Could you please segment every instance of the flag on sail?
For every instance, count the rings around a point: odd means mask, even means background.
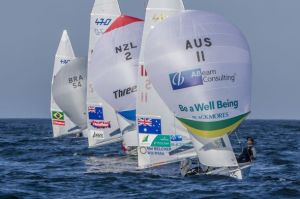
[[[53,125],[60,126],[65,126],[64,115],[64,113],[60,111],[52,111],[52,121]]]
[[[103,109],[102,107],[90,106],[88,107],[88,111],[89,119],[92,120],[104,120]]]
[[[138,119],[138,127],[139,133],[156,134],[161,134],[161,119],[156,119],[143,117]]]

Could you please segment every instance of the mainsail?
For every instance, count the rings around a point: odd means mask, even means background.
[[[55,101],[58,106],[70,119],[74,124],[78,125],[79,129],[84,130],[86,127],[86,113],[85,109],[86,99],[86,73],[87,67],[86,60],[82,58],[76,58],[71,62],[67,64],[58,72],[54,78],[53,83],[52,89],[53,97]],[[58,113],[54,113],[59,117],[64,117]]]
[[[89,147],[94,147],[119,141],[121,140],[121,134],[117,120],[117,117],[114,109],[97,94],[94,89],[95,89],[93,84],[90,79],[90,67],[91,59],[94,49],[95,45],[98,40],[102,35],[110,26],[121,14],[118,2],[117,0],[95,0],[93,9],[91,13],[90,28],[89,50],[88,59],[88,79],[87,102],[87,111],[88,133]]]
[[[137,117],[139,137],[138,164],[140,168],[151,167],[178,161],[186,157],[196,156],[188,132],[176,118],[166,105],[152,86],[146,70],[145,69],[144,58],[145,42],[151,30],[162,21],[169,17],[177,14],[185,8],[181,0],[149,0],[146,13],[140,58],[140,63],[138,73],[137,113]],[[159,37],[158,40],[154,42],[158,43]]]
[[[200,11],[185,11],[178,15],[168,19],[156,26],[149,36],[146,43],[145,60],[147,71],[154,86],[157,90],[162,98],[180,121],[188,130],[192,136],[194,145],[201,163],[207,166],[216,167],[238,166],[237,162],[227,135],[236,129],[247,116],[250,112],[251,88],[251,59],[249,47],[245,38],[241,32],[222,17],[212,13]]]
[[[90,82],[94,85],[94,89],[99,96],[100,96],[114,108],[118,114],[119,125],[121,129],[123,137],[123,148],[134,147],[138,146],[136,130],[136,100],[137,82],[136,84],[138,65],[138,61],[140,50],[143,27],[143,20],[128,16],[120,16],[109,27],[98,41],[95,47],[89,70],[90,72]]]
[[[51,115],[53,131],[53,136],[56,137],[77,133],[80,128],[72,122],[68,116],[60,109],[53,97],[53,93],[52,90],[54,78],[61,69],[68,63],[75,59],[75,57],[71,43],[68,34],[66,30],[64,30],[55,56],[55,60],[52,79],[51,88]]]

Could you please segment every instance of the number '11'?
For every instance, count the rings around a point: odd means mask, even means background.
[[[197,56],[197,61],[200,62],[204,62],[205,60],[205,56],[203,51],[199,52],[199,51],[196,52]]]

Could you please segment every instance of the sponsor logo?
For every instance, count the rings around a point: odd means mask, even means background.
[[[163,20],[167,18],[167,15],[164,13],[161,13],[153,15],[152,20],[152,21],[157,22],[163,21]]]
[[[60,63],[64,65],[70,62],[72,60],[62,59],[61,58]]]
[[[168,154],[171,150],[171,148],[165,147],[140,147],[140,153],[144,155],[145,154],[152,156],[163,156]]]
[[[56,111],[52,111],[52,119],[55,120],[62,120],[63,122],[64,118],[64,113],[62,112]]]
[[[201,73],[201,69],[191,69],[193,70],[189,70],[175,73],[169,74],[170,81],[172,86],[173,90],[177,90],[190,87],[201,85],[203,85],[202,75]]]
[[[127,88],[122,90],[118,90],[113,92],[115,100],[116,99],[121,98],[125,96],[132,94],[130,93],[135,93],[137,91],[137,87],[135,84],[135,86]]]
[[[171,147],[170,136],[168,135],[157,135],[151,144],[152,147]]]
[[[88,109],[88,115],[90,120],[104,120],[103,108],[101,107],[93,106],[89,106]]]
[[[179,110],[182,112],[203,112],[215,110],[228,109],[237,109],[239,106],[239,101],[237,100],[231,100],[227,99],[226,101],[224,100],[211,101],[203,103],[194,104],[189,106],[182,105],[178,105]],[[215,116],[211,116],[207,115],[209,117],[216,117],[216,114]],[[219,115],[218,118],[223,117]],[[226,114],[227,113],[224,113],[224,117]]]
[[[140,147],[140,153],[142,154],[146,154],[147,152],[147,148],[145,147]]]
[[[101,131],[93,131],[93,136],[91,136],[95,139],[104,139],[104,133]]]
[[[97,26],[107,26],[111,23],[112,19],[108,18],[96,18],[95,23]]]
[[[91,126],[95,127],[93,128],[102,129],[111,128],[111,122],[109,121],[91,121]]]
[[[170,137],[171,141],[176,142],[178,142],[183,141],[183,137],[180,135],[171,135]]]
[[[138,121],[138,127],[139,133],[156,134],[161,134],[161,119],[144,118],[139,118]]]
[[[177,90],[195,86],[203,85],[205,84],[219,82],[228,81],[234,83],[235,83],[236,78],[237,74],[236,73],[232,74],[222,74],[217,72],[219,71],[215,70],[209,70],[203,71],[199,68],[197,69],[187,70],[185,71],[169,74],[169,77],[171,84],[173,90]]]
[[[171,142],[170,135],[158,135],[148,134],[150,135],[146,135],[140,136],[140,145],[143,146],[160,147],[171,147]]]
[[[53,122],[53,125],[61,126],[65,126],[65,121],[55,120],[53,120],[52,124]]]

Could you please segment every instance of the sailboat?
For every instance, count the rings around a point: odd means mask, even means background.
[[[243,179],[249,172],[252,163],[239,164],[233,151],[228,135],[234,131],[246,118],[250,112],[251,90],[251,56],[247,41],[240,31],[223,17],[213,13],[201,11],[183,11],[179,14],[169,18],[156,26],[149,35],[145,45],[145,65],[152,84],[180,122],[186,127],[192,139],[200,164],[207,168],[202,174],[221,175],[229,176],[238,179]]]
[[[120,16],[113,22],[98,41],[94,49],[94,51],[89,69],[90,73],[89,77],[94,87],[95,92],[105,100],[116,111],[119,125],[122,133],[123,141],[123,150],[127,153],[131,154],[135,150],[135,155],[138,144],[136,129],[136,107],[137,75],[138,61],[140,50],[143,27],[143,20],[128,16]],[[112,122],[103,120],[102,122]]]
[[[137,128],[139,140],[138,161],[138,168],[143,169],[163,165],[175,162],[191,157],[195,157],[196,153],[192,144],[190,136],[188,132],[170,110],[158,94],[155,88],[153,88],[152,83],[145,68],[144,58],[145,44],[147,38],[151,30],[157,25],[169,17],[177,14],[184,10],[184,6],[182,0],[149,0],[146,10],[146,14],[143,35],[140,58],[139,62],[138,77],[137,108]],[[159,43],[159,36],[158,39],[155,43]]]
[[[95,2],[91,13],[90,24],[89,50],[88,57],[88,78],[87,101],[86,109],[87,111],[87,115],[88,139],[89,147],[96,147],[101,146],[112,143],[122,141],[122,135],[119,127],[118,120],[115,110],[104,100],[95,92],[95,88],[90,78],[91,74],[90,68],[91,62],[91,58],[94,51],[94,48],[98,40],[102,35],[110,26],[121,14],[120,8],[117,0],[95,0]]]
[[[70,118],[62,108],[66,108],[61,104],[61,98],[58,96],[56,96],[58,91],[54,86],[56,77],[58,73],[66,67],[72,62],[77,59],[75,56],[68,34],[66,30],[64,30],[56,53],[54,66],[52,78],[51,89],[51,115],[53,131],[53,136],[58,137],[72,134],[76,134],[81,132],[83,126],[81,122],[75,123],[79,121],[77,119],[73,120]]]

